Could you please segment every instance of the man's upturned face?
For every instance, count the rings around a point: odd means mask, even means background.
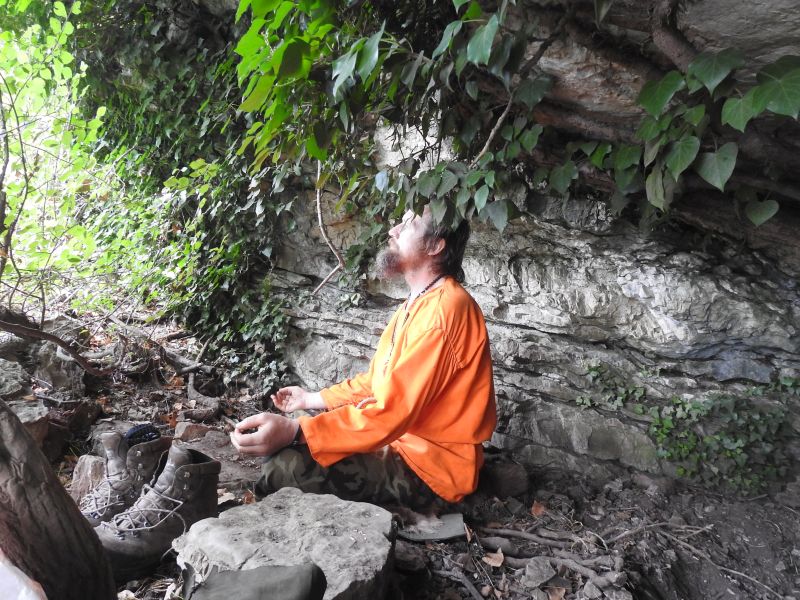
[[[432,259],[426,250],[424,234],[431,216],[426,206],[422,216],[418,216],[412,211],[406,212],[401,222],[390,229],[388,246],[381,251],[376,258],[377,275],[381,278],[390,278],[404,274],[408,270],[416,269]]]

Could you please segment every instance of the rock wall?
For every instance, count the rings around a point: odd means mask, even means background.
[[[656,442],[647,433],[652,417],[631,410],[637,403],[648,409],[674,397],[701,398],[718,392],[741,397],[754,386],[800,376],[800,295],[795,274],[722,238],[672,226],[648,237],[626,222],[613,220],[601,202],[574,199],[566,204],[539,197],[518,199],[531,210],[526,218],[510,225],[503,234],[477,223],[465,259],[468,289],[484,310],[491,339],[500,421],[491,443],[511,450],[527,466],[569,468],[605,479],[627,468],[654,474],[674,474],[674,465],[660,459]],[[287,360],[300,382],[315,389],[365,369],[384,325],[405,296],[400,284],[364,279],[357,288],[328,287],[306,303],[298,299],[324,278],[336,262],[319,235],[311,197],[307,200],[307,214],[295,213],[297,228],[287,236],[277,258],[276,285],[288,293],[294,318]],[[358,230],[352,221],[326,215],[330,236],[340,249],[352,242]],[[622,407],[604,405],[601,398],[613,386],[622,386]],[[795,433],[800,432],[800,411],[787,395],[784,403],[792,411]],[[347,305],[353,292],[361,293],[357,306]]]

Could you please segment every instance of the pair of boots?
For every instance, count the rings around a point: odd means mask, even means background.
[[[123,582],[137,578],[153,570],[171,546],[171,542],[199,520],[217,516],[217,486],[221,466],[219,462],[197,451],[185,447],[169,438],[158,437],[140,442],[133,436],[114,432],[101,435],[99,440],[106,454],[106,477],[80,503],[81,512],[93,526],[110,560],[116,581]]]

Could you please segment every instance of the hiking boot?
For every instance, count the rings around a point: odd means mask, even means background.
[[[171,546],[173,540],[184,533],[196,522],[202,519],[217,516],[217,487],[221,464],[198,451],[186,448],[174,442],[169,451],[167,463],[153,486],[145,485],[140,496],[132,506],[109,521],[102,523],[95,529],[111,563],[115,578],[119,582],[126,582],[146,574],[154,569]]]
[[[145,484],[151,480],[157,471],[160,457],[169,450],[171,438],[159,438],[133,445],[131,440],[117,432],[101,434],[99,439],[106,455],[105,478],[80,501],[80,510],[93,527],[110,520],[117,514],[132,506]]]

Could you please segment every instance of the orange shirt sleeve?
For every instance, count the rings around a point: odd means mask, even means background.
[[[445,332],[438,327],[423,331],[413,339],[408,339],[400,357],[386,376],[374,373],[374,358],[372,368],[372,390],[375,401],[361,408],[349,405],[312,417],[300,417],[301,425],[311,453],[315,460],[323,466],[328,466],[352,454],[370,452],[389,444],[405,433],[431,399],[436,397],[458,367],[456,358]]]

